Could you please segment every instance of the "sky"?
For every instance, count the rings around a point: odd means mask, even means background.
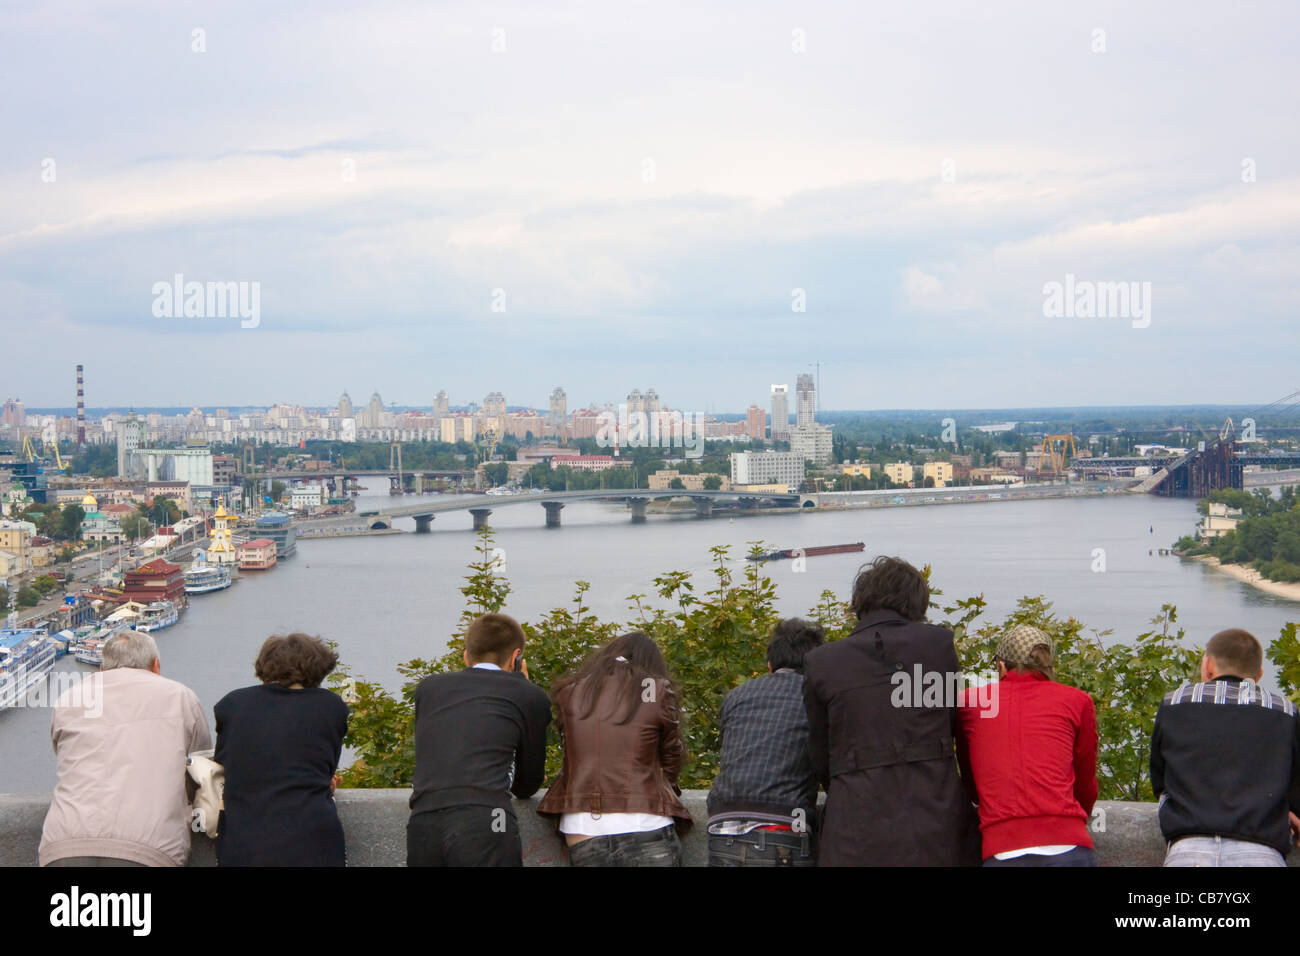
[[[654,387],[666,405],[689,411],[741,411],[820,362],[821,407],[835,409],[1266,403],[1300,386],[1295,363],[1300,292],[1300,70],[1293,52],[1300,11],[1295,3],[910,3],[438,2],[344,3],[4,2],[0,16],[0,387],[32,407],[72,405],[75,364],[85,364],[87,405],[332,405],[346,388],[354,399],[427,407],[441,388],[459,405],[501,390],[511,405],[543,405],[558,384],[574,408]],[[240,283],[251,318],[220,314],[200,295],[197,316],[161,299],[178,274],[184,283]],[[1079,307],[1051,308],[1053,282]],[[1086,305],[1095,288],[1111,314]]]

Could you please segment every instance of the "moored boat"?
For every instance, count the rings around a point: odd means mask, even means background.
[[[200,562],[196,562],[194,566],[184,572],[185,590],[187,594],[202,594],[220,590],[230,587],[232,580],[229,565]]]
[[[141,611],[139,617],[133,625],[134,629],[139,631],[150,632],[171,626],[177,622],[179,615],[177,606],[172,601],[157,601],[151,603]]]
[[[47,628],[18,628],[12,616],[4,628],[0,630],[0,710],[16,706],[25,698],[28,692],[46,678],[54,666],[56,655],[56,643],[49,637]]]

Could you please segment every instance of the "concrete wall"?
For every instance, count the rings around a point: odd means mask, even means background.
[[[410,790],[385,790],[340,790],[336,799],[346,835],[348,864],[358,866],[402,866],[405,860],[405,830]],[[1165,850],[1157,821],[1155,803],[1100,802],[1091,827],[1099,862],[1104,866],[1159,866]],[[0,794],[0,866],[35,866],[43,821],[49,801],[49,794],[29,795]],[[551,821],[534,813],[538,798],[515,802],[525,854],[525,866],[564,866],[566,853]],[[682,799],[697,823],[683,842],[687,866],[704,866],[707,862],[707,838],[704,832],[706,791],[685,791]],[[212,842],[202,835],[195,835],[190,866],[215,866]],[[1300,853],[1292,853],[1288,864],[1300,867]]]

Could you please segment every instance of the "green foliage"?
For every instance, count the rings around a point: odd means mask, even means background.
[[[145,538],[151,533],[152,527],[147,518],[138,512],[134,512],[124,516],[119,523],[123,535],[128,539]]]
[[[11,598],[8,587],[4,585],[0,585],[0,612],[6,611],[8,610]]]
[[[1268,659],[1277,667],[1277,678],[1279,689],[1293,701],[1300,705],[1300,638],[1297,634],[1300,624],[1291,622],[1284,625],[1278,638],[1271,643],[1267,650]]]
[[[58,587],[57,581],[51,575],[46,574],[38,577],[32,582],[32,585],[42,598]]]
[[[181,520],[182,516],[181,510],[174,500],[166,496],[159,495],[154,497],[150,503],[141,502],[137,503],[137,513],[141,516],[158,525],[171,525]],[[124,528],[126,523],[124,518],[122,524]]]
[[[16,598],[16,606],[21,609],[29,608],[38,604],[41,599],[40,593],[34,588],[30,586],[25,586],[19,589]]]

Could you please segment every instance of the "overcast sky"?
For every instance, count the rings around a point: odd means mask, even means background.
[[[991,3],[553,3],[338,3],[4,2],[0,26],[0,389],[35,407],[73,404],[75,363],[85,363],[88,405],[332,404],[345,388],[361,403],[377,388],[386,402],[427,406],[442,388],[456,405],[501,390],[510,404],[543,404],[554,385],[566,387],[571,408],[654,386],[666,404],[686,410],[740,411],[820,360],[823,407],[836,409],[1269,402],[1299,386],[1300,73],[1294,50],[1300,19],[1296,3]],[[242,329],[239,318],[156,316],[154,286],[180,273],[186,281],[259,283],[259,325]],[[1045,317],[1045,284],[1075,281],[1150,283],[1149,314],[1143,317]]]

